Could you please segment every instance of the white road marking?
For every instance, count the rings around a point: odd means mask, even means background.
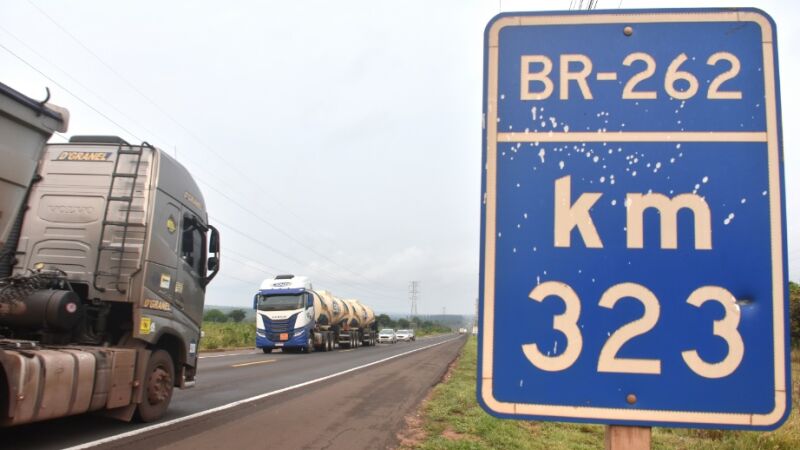
[[[386,358],[315,379],[266,393],[233,402],[161,423],[155,424],[131,431],[66,448],[63,450],[76,450],[89,448],[109,443],[130,437],[146,433],[197,418],[236,407],[240,405],[249,403],[290,391],[327,380],[365,368],[420,351],[435,347],[460,338],[462,336],[457,336],[449,339],[395,355]]]
[[[198,359],[213,358],[244,355],[251,355],[258,354],[255,352],[247,352],[245,353],[235,353],[225,354],[213,355],[199,356]]]
[[[230,366],[235,368],[238,367],[248,366],[252,365],[259,364],[269,363],[277,361],[276,359],[270,359],[266,360],[263,360],[252,362],[236,364]]]

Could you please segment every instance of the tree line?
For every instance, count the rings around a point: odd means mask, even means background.
[[[218,309],[210,309],[204,313],[203,320],[206,322],[222,323],[226,322],[230,322],[239,323],[246,317],[246,313],[240,309],[235,309],[228,312],[227,314]]]
[[[800,284],[790,282],[790,331],[792,347],[796,348],[800,346]]]
[[[447,332],[452,331],[451,328],[440,323],[428,320],[424,320],[416,316],[409,319],[402,318],[394,320],[386,314],[381,314],[376,317],[378,328],[407,329],[412,329],[429,333]]]

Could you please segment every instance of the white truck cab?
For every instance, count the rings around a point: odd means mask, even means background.
[[[312,332],[315,325],[315,295],[309,278],[304,276],[278,275],[278,276],[264,280],[254,298],[254,308],[257,313],[256,346],[268,354],[274,348],[296,349],[308,351],[314,346]]]

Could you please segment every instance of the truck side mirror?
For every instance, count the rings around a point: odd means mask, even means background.
[[[209,253],[213,254],[213,256],[209,257],[207,261],[207,268],[211,273],[207,275],[204,281],[204,286],[209,284],[219,271],[220,267],[220,252],[219,231],[214,227],[210,225],[208,227],[211,231],[209,242]]]
[[[255,294],[253,298],[253,308],[254,310],[257,309],[257,302],[258,294]]]
[[[211,233],[209,243],[209,253],[219,253],[220,249],[219,234],[216,228],[209,226]]]

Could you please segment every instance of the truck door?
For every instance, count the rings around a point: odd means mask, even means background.
[[[175,288],[176,306],[184,312],[192,320],[198,324],[202,321],[204,297],[205,293],[206,261],[206,230],[199,218],[186,208],[182,217],[177,280]]]
[[[312,293],[308,292],[306,295],[306,313],[309,323],[313,325],[314,320],[315,316],[314,305],[314,298]]]
[[[151,226],[147,261],[145,263],[145,285],[153,294],[144,293],[144,297],[149,299],[152,294],[156,295],[155,300],[164,300],[174,304],[176,300],[174,293],[174,281],[176,277],[178,254],[180,242],[180,232],[179,227],[182,210],[181,205],[160,191],[157,191],[156,195],[153,219]]]

